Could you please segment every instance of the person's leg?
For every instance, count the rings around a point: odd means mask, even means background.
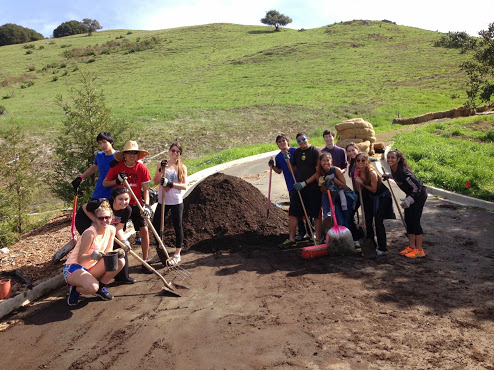
[[[378,247],[379,250],[384,252],[387,251],[387,241],[386,230],[384,224],[385,215],[387,211],[392,205],[392,198],[385,197],[381,197],[379,203],[379,208],[376,214],[375,219],[375,225]]]
[[[103,258],[99,262],[90,269],[88,271],[94,278],[100,281],[104,284],[107,284],[121,271],[125,264],[125,258],[118,258],[118,265],[116,271],[106,271]]]
[[[298,218],[290,215],[289,218],[289,238],[291,241],[295,241],[295,237],[296,229],[298,222]]]
[[[149,234],[147,225],[139,228],[140,233],[141,237],[141,245],[143,257],[144,260],[147,260],[149,257]]]
[[[331,209],[329,200],[328,195],[327,193],[322,193],[322,218],[330,217],[331,213]]]
[[[172,222],[174,227],[176,242],[176,249],[174,253],[175,256],[180,256],[183,244],[184,237],[183,226],[183,203],[179,203],[181,204],[171,206],[171,212]]]
[[[115,277],[115,281],[117,281],[127,283],[134,283],[135,281],[134,279],[129,276],[129,268],[128,255],[126,252],[125,255],[124,259],[125,263],[123,267],[118,273]]]
[[[98,281],[92,274],[85,270],[81,268],[71,273],[66,280],[68,285],[75,287],[76,291],[81,294],[91,295],[95,293],[99,286]]]

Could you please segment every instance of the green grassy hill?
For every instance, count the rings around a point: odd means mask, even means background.
[[[91,36],[79,35],[58,39],[47,39],[24,45],[4,46],[0,48],[0,102],[10,114],[0,116],[0,125],[4,125],[10,116],[34,133],[54,133],[61,126],[62,110],[54,103],[57,93],[69,97],[68,90],[79,82],[79,70],[87,69],[96,73],[114,118],[123,120],[138,129],[141,141],[152,154],[176,137],[181,137],[190,159],[222,149],[263,142],[272,142],[275,133],[286,132],[292,135],[302,129],[314,134],[347,118],[362,117],[373,123],[378,132],[388,130],[396,115],[409,116],[461,106],[466,99],[465,78],[457,66],[466,57],[453,50],[433,47],[433,43],[442,34],[384,22],[354,21],[303,31],[286,29],[274,33],[271,27],[218,24],[153,31],[137,31],[117,30],[98,32]]]

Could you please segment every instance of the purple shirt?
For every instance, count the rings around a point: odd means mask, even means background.
[[[334,166],[341,168],[339,169],[346,170],[348,164],[347,157],[345,149],[342,148],[335,145],[332,149],[327,149],[329,148],[325,147],[320,151],[330,153],[332,157],[332,162],[333,166]]]

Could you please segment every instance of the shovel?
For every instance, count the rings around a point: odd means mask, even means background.
[[[391,193],[395,203],[397,209],[398,209],[402,223],[405,229],[405,234],[407,234],[407,227],[403,217],[401,207],[399,207],[398,203],[391,185],[389,179],[389,178],[387,179],[389,190],[390,188]],[[383,172],[383,174],[386,174],[386,172],[384,168],[382,168]]]
[[[152,267],[148,264],[141,258],[131,249],[129,249],[129,253],[148,269],[150,271],[160,278],[163,281],[164,285],[162,288],[162,295],[166,292],[170,293],[175,296],[181,297],[181,294],[180,294],[176,291],[171,283],[167,282],[165,278]],[[116,238],[113,240],[121,247],[125,248],[125,246],[121,241]]]
[[[55,254],[52,259],[52,263],[55,264],[59,262],[65,256],[76,246],[77,238],[75,232],[75,221],[77,202],[77,197],[78,189],[76,186],[74,189],[74,196],[72,214],[71,231],[72,239],[58,251]]]
[[[334,225],[327,233],[328,239],[327,243],[329,252],[329,254],[339,255],[354,254],[355,249],[352,235],[349,229],[343,226],[338,225],[333,203],[330,191],[327,190],[328,197],[330,202],[331,209]]]
[[[267,215],[266,218],[267,220],[269,218],[269,214],[271,201],[270,202],[271,188],[272,176],[273,166],[270,166],[269,182],[268,191],[267,211]],[[273,160],[272,156],[271,159],[272,160]]]

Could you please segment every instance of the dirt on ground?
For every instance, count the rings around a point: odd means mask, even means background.
[[[33,368],[44,369],[74,368],[78,369],[137,368],[218,369],[329,368],[333,369],[402,368],[494,369],[494,243],[492,239],[493,214],[482,210],[462,207],[429,197],[423,216],[425,258],[409,259],[397,254],[408,243],[400,220],[386,220],[389,255],[367,260],[358,255],[342,257],[331,256],[310,260],[300,258],[302,247],[284,251],[276,247],[286,237],[287,213],[271,204],[269,219],[265,220],[267,199],[254,187],[243,180],[218,173],[198,184],[185,201],[184,222],[187,243],[181,266],[191,274],[185,281],[160,265],[154,265],[168,280],[188,285],[190,289],[176,289],[184,295],[179,298],[160,294],[163,283],[153,275],[143,274],[133,259],[130,274],[138,280],[134,285],[112,285],[108,288],[116,298],[107,302],[87,296],[73,309],[66,304],[67,288],[62,288],[39,301],[3,319],[0,340],[4,345],[0,368],[19,369]],[[70,233],[68,217],[64,226],[54,219],[53,227],[36,231],[18,253],[18,257],[48,243],[57,247],[66,243]],[[32,270],[22,269],[33,279],[52,262],[46,261]],[[166,244],[173,245],[174,240],[172,227],[167,223]],[[59,230],[63,231],[66,239],[52,240]]]

